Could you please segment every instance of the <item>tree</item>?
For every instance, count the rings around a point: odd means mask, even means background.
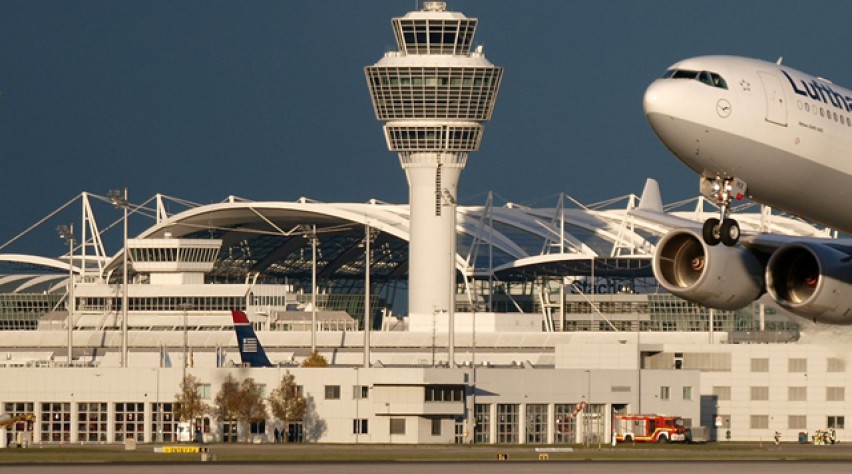
[[[313,351],[303,362],[302,367],[309,368],[324,368],[329,366],[328,361],[317,351]]]
[[[287,370],[280,382],[279,386],[272,391],[268,399],[272,412],[273,416],[281,420],[286,423],[298,421],[303,421],[307,410],[307,401],[300,391],[298,385],[295,384],[295,377]]]
[[[214,412],[217,418],[225,422],[233,422],[239,420],[240,410],[240,384],[230,373],[223,383],[220,390],[215,397],[215,408]]]
[[[216,397],[215,402],[216,406],[215,413],[220,420],[227,422],[248,423],[261,421],[266,419],[266,409],[262,393],[262,387],[251,378],[246,378],[241,383],[229,373]]]
[[[265,404],[262,392],[262,386],[256,383],[252,377],[244,379],[240,388],[238,412],[242,421],[249,423],[254,423],[266,420],[267,416]]]
[[[180,393],[176,394],[175,399],[177,406],[175,410],[175,414],[179,420],[190,422],[196,418],[204,415],[210,413],[211,408],[207,403],[202,400],[199,388],[201,384],[199,379],[191,375],[186,375],[180,385]]]

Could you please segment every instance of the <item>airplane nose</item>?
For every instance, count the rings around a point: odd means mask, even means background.
[[[646,89],[643,100],[643,107],[646,117],[652,114],[663,113],[664,103],[664,96],[661,90],[664,86],[659,81],[655,81]]]

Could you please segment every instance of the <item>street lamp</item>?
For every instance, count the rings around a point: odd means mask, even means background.
[[[73,223],[69,225],[61,225],[56,228],[60,238],[67,242],[69,246],[69,263],[68,296],[67,304],[68,310],[67,326],[68,336],[67,360],[69,367],[72,362],[73,340],[73,315],[75,303],[74,296],[73,254],[75,241]]]
[[[109,190],[108,197],[116,208],[122,208],[124,213],[123,220],[123,283],[122,306],[122,323],[121,328],[122,334],[121,357],[121,368],[127,367],[128,361],[128,306],[129,304],[128,291],[128,209],[129,205],[127,188],[125,187],[123,191],[117,190]]]

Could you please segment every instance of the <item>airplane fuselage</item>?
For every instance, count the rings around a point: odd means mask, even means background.
[[[671,66],[664,77],[653,82],[647,89],[644,100],[645,113],[654,131],[665,145],[686,165],[706,178],[735,177],[746,182],[748,196],[759,202],[821,223],[838,230],[852,233],[852,211],[847,207],[852,187],[852,92],[827,81],[775,63],[732,56],[707,56],[683,60]]]

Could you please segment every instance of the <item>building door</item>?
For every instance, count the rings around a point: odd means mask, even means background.
[[[454,427],[454,444],[466,444],[465,427],[465,419],[462,417],[456,417]]]
[[[227,443],[230,442],[238,442],[238,436],[237,427],[238,423],[234,421],[227,421],[223,423],[222,427],[223,429],[223,442]]]

